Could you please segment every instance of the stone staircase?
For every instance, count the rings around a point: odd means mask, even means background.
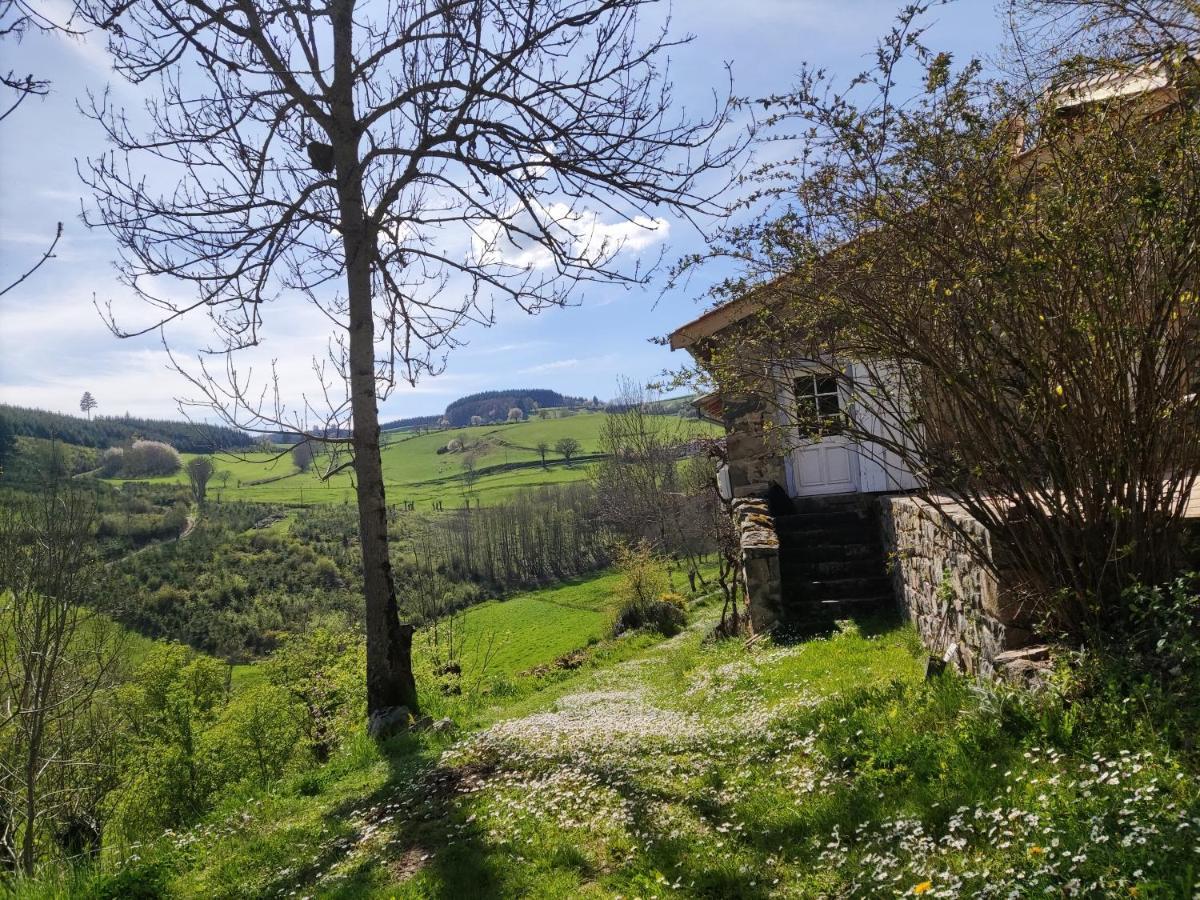
[[[786,622],[801,624],[815,623],[892,609],[894,605],[892,580],[887,573],[876,504],[871,496],[850,494],[793,499],[791,510],[776,515],[775,526],[778,535],[783,616]]]

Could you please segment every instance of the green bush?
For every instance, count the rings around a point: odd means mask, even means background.
[[[361,638],[349,629],[335,625],[317,625],[300,634],[286,636],[279,648],[263,666],[272,686],[286,694],[308,748],[316,760],[323,762],[340,746],[343,736],[360,726],[365,717],[365,646]]]
[[[117,706],[123,714],[125,726],[120,785],[107,800],[113,823],[127,839],[137,839],[190,820],[204,811],[217,784],[213,763],[204,750],[203,734],[215,721],[225,697],[228,667],[177,644],[155,645],[117,695]]]
[[[222,710],[219,720],[204,736],[205,753],[212,762],[215,778],[220,783],[232,785],[242,782],[265,791],[286,772],[297,756],[303,713],[291,694],[276,685],[268,683],[249,687],[239,694]]]
[[[619,548],[617,555],[617,568],[621,576],[618,592],[619,599],[613,633],[618,634],[642,628],[649,628],[667,636],[677,634],[687,622],[686,600],[670,591],[664,563],[653,551],[649,544],[643,541],[636,545]]]

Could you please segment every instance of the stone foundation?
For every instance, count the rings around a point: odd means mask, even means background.
[[[997,575],[973,553],[972,544],[982,546],[986,560],[992,559],[991,538],[982,525],[962,510],[939,508],[911,496],[884,496],[879,499],[883,537],[898,604],[916,626],[926,647],[937,656],[949,655],[948,660],[967,673],[992,677],[997,655],[1027,645],[1032,634],[1022,626],[1017,603],[1002,574]],[[958,528],[971,536],[970,543]]]
[[[782,584],[779,554],[779,540],[766,501],[755,498],[733,499],[732,508],[739,539],[743,579],[747,597],[752,632],[759,633],[769,628],[780,619],[782,604]]]
[[[766,438],[765,423],[768,414],[759,403],[749,401],[737,402],[725,399],[724,415],[729,486],[734,497],[760,497],[771,484],[783,485],[785,481],[784,461],[777,449],[772,448]]]

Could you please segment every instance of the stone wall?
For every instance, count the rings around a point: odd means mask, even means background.
[[[733,499],[732,509],[739,537],[743,580],[746,591],[752,632],[759,633],[772,626],[780,617],[782,602],[782,585],[779,554],[779,540],[765,500],[753,498]]]
[[[760,402],[750,400],[739,402],[726,398],[724,406],[724,422],[726,429],[726,449],[730,488],[734,497],[764,496],[771,484],[785,485],[784,460],[779,450],[770,446],[764,426],[767,413]]]
[[[884,542],[898,604],[915,624],[926,647],[937,656],[948,655],[951,662],[967,673],[992,677],[998,655],[1028,644],[1031,633],[1021,626],[1018,605],[1002,574],[997,576],[971,552],[972,543],[986,548],[986,558],[991,558],[991,538],[981,524],[959,508],[936,507],[912,496],[881,496],[879,501]],[[972,537],[970,543],[950,522],[950,518]]]

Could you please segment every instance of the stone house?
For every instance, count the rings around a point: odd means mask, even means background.
[[[701,415],[726,427],[725,459],[718,476],[722,495],[729,503],[742,535],[742,565],[754,630],[897,605],[917,626],[927,647],[970,673],[989,674],[1030,642],[1033,632],[991,554],[990,536],[950,497],[934,495],[889,447],[888,402],[862,404],[853,394],[855,383],[887,385],[886,362],[858,362],[835,374],[820,360],[807,360],[788,349],[786,338],[758,363],[763,381],[752,390],[726,385],[696,401]],[[671,350],[686,350],[701,367],[713,372],[712,354],[740,346],[747,332],[771,310],[774,284],[766,284],[681,326],[668,337]],[[1139,107],[1154,112],[1178,97],[1168,78],[1156,68],[1083,82],[1064,91],[1057,112],[1067,118],[1081,105],[1136,97]],[[815,427],[811,436],[785,422],[833,423],[846,415],[865,417],[854,440],[833,427]],[[1015,165],[1037,165],[1037,146],[1016,153]],[[897,391],[890,408],[904,406]],[[860,439],[863,433],[878,435],[878,441]]]

